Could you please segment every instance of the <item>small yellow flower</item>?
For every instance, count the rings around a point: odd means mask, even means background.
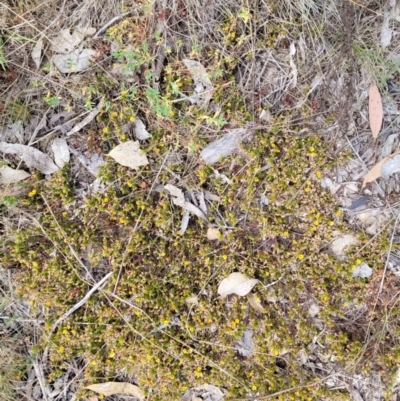
[[[37,261],[34,261],[32,264],[32,265],[34,268],[38,268],[39,265]]]
[[[121,92],[121,96],[126,96],[127,92],[126,90],[122,90]]]
[[[60,353],[63,353],[65,349],[63,346],[60,346],[58,349]]]
[[[304,255],[302,254],[298,254],[298,258],[299,260],[303,260],[304,259]]]
[[[252,388],[253,391],[257,390],[257,386],[255,385],[253,385]]]
[[[312,183],[309,179],[306,183],[309,187]]]
[[[109,132],[109,128],[108,127],[104,127],[102,131],[104,133],[108,133]]]
[[[228,258],[228,256],[226,255],[222,255],[222,258],[225,260],[229,259]]]
[[[122,134],[121,136],[121,140],[125,141],[127,138],[126,134]]]
[[[130,116],[129,120],[130,122],[134,122],[135,121],[135,117],[134,116]]]
[[[322,172],[318,171],[316,172],[316,176],[318,179],[322,178]]]
[[[306,187],[305,190],[306,193],[309,193],[310,192],[310,188],[308,187]]]
[[[37,191],[38,190],[34,189],[28,193],[28,196],[31,197],[35,196],[37,193]]]

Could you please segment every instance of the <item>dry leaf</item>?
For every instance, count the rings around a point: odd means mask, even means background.
[[[146,155],[140,148],[139,141],[129,141],[122,143],[113,149],[108,155],[112,158],[119,164],[134,169],[138,169],[138,167],[148,165],[149,163]]]
[[[9,184],[16,183],[30,177],[30,174],[22,170],[16,170],[11,168],[7,166],[2,166],[4,167],[0,167],[0,184],[5,184],[5,185]]]
[[[57,68],[61,73],[65,73],[80,72],[85,70],[90,67],[90,63],[95,57],[97,53],[94,49],[83,49],[82,51],[76,50],[70,53],[66,54],[57,54],[52,57],[52,60]]]
[[[239,148],[240,142],[247,138],[249,134],[246,129],[241,128],[229,130],[227,134],[216,140],[212,142],[205,148],[200,153],[202,157],[206,164],[213,164],[223,157],[227,157],[233,153]]]
[[[87,36],[91,36],[97,31],[93,28],[76,28],[72,34],[71,34],[69,29],[61,30],[58,36],[52,40],[51,50],[58,53],[62,53],[66,54],[72,52],[83,40]]]
[[[254,279],[250,279],[241,273],[235,272],[230,274],[227,278],[223,279],[219,285],[218,290],[218,294],[223,298],[231,294],[235,294],[239,296],[244,296],[248,294],[252,289],[260,280]]]
[[[369,96],[369,118],[371,131],[374,138],[377,138],[381,128],[383,119],[383,109],[381,97],[379,90],[375,83],[372,83],[370,87]]]
[[[371,276],[373,271],[371,267],[367,264],[364,262],[362,263],[352,270],[352,276],[354,277],[367,278]]]
[[[135,134],[137,139],[140,140],[146,140],[150,138],[151,138],[151,134],[147,131],[145,125],[142,120],[138,119],[136,119],[134,123],[135,129]]]
[[[182,207],[184,207],[185,203],[185,199],[183,191],[179,188],[171,184],[168,184],[163,187],[169,192],[169,194],[173,196],[172,200],[175,205]]]
[[[364,178],[362,186],[362,188],[364,188],[366,184],[376,180],[378,178],[382,176],[382,169],[386,162],[400,154],[400,152],[396,152],[396,153],[386,157],[380,161],[368,172]]]
[[[213,227],[209,227],[207,231],[207,239],[211,241],[218,240],[220,239],[220,234],[218,229]]]
[[[258,312],[263,313],[265,312],[265,310],[260,301],[254,294],[250,294],[248,298],[249,304],[252,308]]]
[[[107,397],[116,394],[124,394],[131,395],[137,398],[141,401],[145,399],[144,393],[142,391],[139,387],[130,383],[122,382],[104,382],[106,383],[101,383],[90,385],[85,388],[93,391],[97,393],[102,394]]]
[[[181,235],[182,235],[186,232],[190,218],[190,213],[186,210],[185,210],[182,217],[181,223],[181,227],[180,232],[181,230]]]
[[[213,85],[210,79],[204,66],[200,62],[193,60],[188,59],[184,59],[183,62],[190,72],[193,78],[195,86],[195,90],[193,95],[188,98],[193,104],[199,104],[202,108],[206,108],[213,95]]]
[[[34,47],[32,51],[31,56],[36,66],[36,69],[39,69],[41,61],[41,54],[43,45],[43,41],[42,38],[40,38]]]
[[[393,31],[390,27],[390,12],[387,10],[384,11],[384,16],[381,31],[381,44],[383,48],[385,48],[389,46],[391,42]]]
[[[346,258],[345,254],[351,246],[357,245],[358,241],[357,239],[354,235],[350,234],[341,234],[334,238],[329,247],[330,250],[335,258],[339,260],[345,260]]]
[[[4,142],[0,142],[0,152],[7,154],[12,154],[17,155],[25,162],[27,166],[35,168],[44,174],[51,174],[59,170],[50,157],[37,149],[29,146],[17,144],[11,144]]]
[[[63,138],[56,138],[52,143],[51,147],[54,155],[54,159],[55,163],[60,169],[63,168],[64,164],[69,163],[70,159],[70,154],[68,145],[65,139]]]

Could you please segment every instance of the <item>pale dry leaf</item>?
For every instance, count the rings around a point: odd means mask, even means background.
[[[247,130],[243,128],[229,130],[225,135],[220,138],[210,143],[207,147],[202,150],[200,154],[206,164],[213,164],[219,161],[222,157],[226,157],[232,154],[237,151],[241,142],[248,137],[249,134]]]
[[[251,279],[242,274],[243,273],[235,272],[230,274],[227,278],[223,279],[219,285],[217,293],[223,298],[231,294],[235,294],[239,296],[244,296],[248,294],[252,289],[260,280],[255,279]]]
[[[22,170],[16,170],[7,166],[4,166],[0,167],[0,184],[4,184],[6,185],[19,182],[20,181],[24,180],[29,177],[30,177],[30,174]]]
[[[378,137],[382,125],[383,117],[383,108],[381,96],[378,88],[376,84],[372,83],[370,87],[369,94],[369,116],[370,126],[372,134],[375,139]]]
[[[354,277],[367,278],[371,276],[373,271],[371,267],[367,264],[364,262],[362,263],[352,270],[352,276]]]
[[[79,27],[74,30],[75,31],[71,34],[69,29],[65,29],[60,31],[57,37],[52,40],[51,50],[58,53],[62,53],[66,54],[71,52],[82,42],[85,37],[91,36],[97,31],[93,28],[85,28]]]
[[[354,235],[350,234],[342,234],[334,238],[329,247],[334,257],[339,260],[345,260],[346,258],[346,253],[350,247],[356,245],[358,242],[358,240]]]
[[[24,138],[24,129],[23,124],[21,120],[19,120],[9,125],[8,125],[4,132],[0,132],[0,140],[5,142],[12,143],[19,142],[19,143],[23,142]]]
[[[117,163],[135,170],[142,166],[148,165],[149,163],[147,157],[144,152],[140,149],[140,145],[138,141],[128,141],[122,143],[114,148],[108,155],[110,157],[114,159]]]
[[[193,95],[188,98],[193,104],[198,104],[205,109],[213,96],[213,85],[210,79],[204,66],[199,62],[195,60],[183,59],[183,62],[188,69],[193,78],[195,86],[195,91]]]
[[[103,395],[107,397],[116,394],[122,394],[131,395],[137,398],[141,401],[143,401],[145,398],[143,391],[137,386],[130,383],[124,382],[104,382],[106,383],[101,383],[90,385],[84,388],[91,390],[95,392]]]
[[[186,232],[190,218],[190,214],[189,212],[185,210],[182,216],[181,223],[181,227],[180,232],[181,230],[181,235],[182,235]]]
[[[265,310],[260,301],[254,294],[250,294],[248,297],[248,301],[250,306],[256,311],[260,313],[264,313],[265,311]]]
[[[94,60],[97,53],[94,49],[83,49],[82,51],[76,50],[70,53],[66,54],[57,54],[52,57],[52,60],[57,68],[61,73],[67,73],[80,72],[85,70],[90,67],[90,63]]]
[[[252,330],[247,329],[237,341],[234,347],[235,349],[239,354],[240,355],[244,357],[249,357],[253,355],[254,351],[254,343],[252,339],[253,334]]]
[[[363,181],[362,188],[364,188],[366,184],[374,181],[378,178],[382,176],[382,169],[386,162],[392,158],[393,158],[400,154],[400,152],[396,152],[396,153],[386,157],[378,162],[365,176]]]
[[[393,33],[393,31],[390,27],[390,12],[387,10],[384,11],[384,16],[381,31],[381,44],[383,48],[385,48],[389,46],[391,42]]]
[[[151,138],[151,134],[147,131],[145,125],[142,120],[138,119],[136,119],[134,123],[135,129],[135,134],[137,139],[142,140],[146,140],[150,138]]]
[[[171,184],[168,184],[164,186],[164,190],[165,188],[173,198],[172,200],[175,205],[182,207],[184,207],[185,203],[185,199],[183,191],[179,188]]]
[[[68,145],[65,139],[63,138],[55,138],[51,146],[53,152],[55,164],[61,169],[65,164],[69,163],[70,159],[70,154]]]
[[[25,162],[27,166],[35,168],[44,174],[51,174],[59,170],[50,157],[37,149],[29,146],[17,144],[11,144],[4,142],[0,142],[0,152],[7,154],[13,154],[18,156]]]
[[[185,210],[186,210],[203,220],[205,221],[209,221],[208,220],[206,216],[201,210],[201,209],[191,203],[187,201],[185,201],[184,206]]]
[[[207,239],[211,241],[219,240],[220,238],[220,233],[218,229],[213,227],[209,227],[207,231]]]
[[[36,66],[36,69],[39,69],[41,62],[41,55],[43,46],[43,42],[42,38],[40,38],[32,50],[31,56]]]
[[[387,180],[391,177],[390,176],[400,171],[400,155],[396,155],[391,157],[383,164],[383,165],[381,169],[381,174],[384,179]]]

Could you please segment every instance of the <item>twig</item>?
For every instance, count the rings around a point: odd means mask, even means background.
[[[77,303],[72,307],[62,316],[54,323],[50,331],[50,335],[55,331],[58,326],[78,309],[87,302],[87,301],[94,292],[99,289],[104,285],[105,285],[109,278],[112,276],[113,272],[110,272],[105,276],[89,290],[85,296]]]
[[[104,98],[102,98],[97,106],[89,113],[87,117],[86,117],[72,129],[68,132],[67,132],[66,136],[70,136],[82,129],[85,126],[91,122],[97,115],[102,110],[100,109],[104,106],[105,102]]]
[[[137,11],[134,10],[132,10],[130,11],[115,17],[112,19],[110,21],[97,31],[93,38],[96,39],[112,25],[117,22],[129,15],[133,14]]]

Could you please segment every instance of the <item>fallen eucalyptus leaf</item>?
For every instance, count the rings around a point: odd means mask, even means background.
[[[199,106],[205,108],[210,101],[213,95],[213,85],[210,79],[204,66],[199,62],[194,60],[186,59],[182,60],[186,67],[189,71],[192,76],[195,86],[195,90],[193,95],[187,98],[194,104],[199,104]]]
[[[195,215],[201,219],[205,221],[209,221],[208,220],[204,213],[198,207],[187,201],[184,204],[184,209]]]
[[[37,149],[29,146],[17,144],[11,144],[4,142],[0,142],[0,152],[7,154],[13,154],[18,156],[25,162],[27,166],[35,168],[44,174],[51,174],[59,170],[50,157]]]
[[[180,232],[181,230],[181,235],[182,235],[186,232],[190,218],[190,214],[189,212],[185,210],[182,217],[181,223],[181,227]]]
[[[108,156],[114,159],[117,163],[122,165],[136,170],[138,167],[148,165],[149,163],[147,157],[144,152],[140,149],[140,145],[138,141],[128,141],[124,142],[112,149]]]
[[[62,53],[66,54],[72,52],[83,40],[87,36],[91,36],[97,31],[93,28],[76,28],[72,34],[70,33],[70,29],[65,29],[60,31],[57,37],[52,40],[51,50],[57,53]]]
[[[5,184],[5,185],[9,184],[16,183],[30,177],[30,174],[26,172],[23,170],[19,170],[13,169],[8,166],[4,166],[0,167],[0,184]]]
[[[262,313],[266,312],[260,301],[254,294],[250,294],[248,297],[248,301],[250,306],[256,311]]]
[[[135,127],[135,134],[137,139],[140,140],[146,140],[150,138],[151,138],[151,134],[147,131],[145,125],[142,120],[138,119],[136,119],[134,123]]]
[[[63,138],[55,138],[51,146],[54,155],[54,159],[55,163],[60,169],[63,168],[64,164],[69,163],[70,159],[70,154],[68,145],[65,139]]]
[[[185,203],[185,199],[183,191],[179,188],[171,184],[168,184],[163,187],[169,192],[169,193],[172,197],[173,196],[172,200],[175,205],[182,207],[184,207]]]
[[[378,88],[375,83],[372,83],[370,87],[369,94],[369,116],[370,126],[372,134],[375,139],[378,137],[382,125],[383,117],[383,108],[381,96]]]
[[[32,50],[31,56],[36,66],[36,69],[39,69],[41,62],[41,56],[43,44],[43,42],[42,38],[40,38]]]
[[[143,401],[145,398],[143,391],[137,386],[130,383],[122,382],[104,382],[106,383],[101,383],[90,385],[85,388],[93,391],[97,393],[102,394],[107,397],[116,394],[124,394],[131,395],[137,398],[141,401]]]
[[[76,50],[70,53],[66,54],[57,54],[52,57],[52,60],[57,68],[61,73],[65,73],[80,72],[85,70],[90,67],[90,63],[94,58],[97,53],[94,49],[83,49],[82,51]]]
[[[20,143],[24,141],[24,131],[23,124],[21,120],[19,120],[15,122],[7,126],[7,127],[3,133],[0,133],[0,140],[5,142],[12,143],[18,142]]]
[[[396,158],[396,159],[395,163],[391,163],[389,164],[389,168],[385,169],[385,174],[387,177],[391,174],[390,169],[392,168],[394,172],[395,170],[395,166],[397,165],[397,156],[400,155],[400,151],[386,157],[378,162],[365,176],[363,181],[362,188],[364,188],[367,183],[374,181],[378,178],[382,176],[382,169],[386,162],[393,158]]]
[[[250,279],[241,273],[235,272],[230,274],[227,278],[223,279],[219,285],[217,293],[223,298],[231,294],[235,294],[239,296],[244,296],[248,294],[252,289],[260,280],[254,279]]]
[[[224,135],[220,138],[210,143],[207,147],[202,150],[200,154],[206,164],[213,164],[219,161],[222,157],[226,157],[234,153],[239,147],[240,142],[247,138],[249,134],[247,130],[243,128],[239,128],[230,130]]]

